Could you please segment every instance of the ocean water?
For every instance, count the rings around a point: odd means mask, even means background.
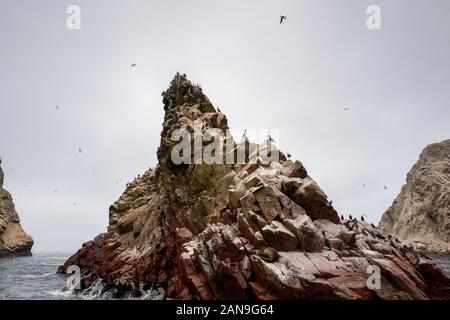
[[[446,270],[447,275],[450,276],[450,255],[430,255],[430,259],[431,257],[445,272]]]
[[[36,254],[31,257],[26,257],[4,258],[0,259],[0,300],[7,300],[11,299],[18,300],[34,300],[75,299],[76,297],[70,292],[61,290],[65,287],[66,281],[66,276],[56,273],[58,267],[64,263],[70,254],[46,254]]]
[[[94,283],[92,287],[81,295],[75,295],[68,291],[62,291],[66,284],[66,276],[56,273],[58,266],[64,263],[70,254],[46,254],[36,254],[31,257],[21,257],[0,259],[0,300],[10,300],[8,299],[21,300],[25,299],[42,300],[87,299],[110,299],[111,297],[103,291],[103,285],[99,282]],[[441,268],[443,268],[450,276],[450,255],[444,256],[435,256],[431,256]]]

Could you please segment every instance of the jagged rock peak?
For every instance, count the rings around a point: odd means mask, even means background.
[[[379,227],[386,232],[392,234],[409,243],[419,251],[450,252],[450,139],[441,142],[428,145],[422,152],[418,160],[407,175],[406,182],[391,206],[383,215]]]
[[[162,93],[165,112],[163,127],[161,133],[161,142],[157,152],[159,163],[164,165],[170,161],[170,152],[173,147],[179,141],[174,141],[173,136],[180,129],[184,129],[191,134],[192,138],[196,135],[203,136],[208,129],[220,129],[226,137],[229,122],[224,114],[216,110],[208,98],[202,91],[201,86],[192,84],[187,78],[186,75],[177,73],[171,83],[168,89]]]
[[[3,186],[4,180],[4,173],[2,169],[1,162],[2,164],[1,157],[0,159],[0,188],[4,187]]]
[[[182,74],[177,73],[171,82],[169,88],[162,93],[164,106],[164,110],[168,111],[177,106],[190,106],[198,104],[205,106],[199,108],[204,112],[215,112],[215,110],[212,106],[208,98],[203,94],[202,89],[199,85],[192,84],[187,78],[186,74],[180,75]]]
[[[0,161],[0,258],[4,257],[15,256],[31,255],[31,248],[33,244],[32,238],[24,232],[20,223],[20,220],[15,208],[11,194],[7,191],[3,189],[4,177],[4,173],[1,166],[1,158]]]

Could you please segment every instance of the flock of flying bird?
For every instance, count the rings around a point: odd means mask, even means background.
[[[288,17],[283,15],[281,16],[280,17],[280,22],[278,23],[282,24],[287,18]],[[268,135],[267,140],[271,142],[275,142],[270,135]],[[135,68],[137,64],[135,63],[134,63],[130,65],[131,68]],[[344,111],[346,111],[350,110],[350,108],[345,106]],[[57,105],[56,104],[56,109],[58,110],[62,109]],[[350,214],[349,218],[350,220],[354,220],[352,216]],[[82,149],[80,148],[78,149],[79,153],[82,153]],[[344,220],[344,216],[342,214],[341,216],[341,220]],[[291,156],[288,152],[287,157],[290,158],[291,158]],[[246,132],[244,132],[243,138],[246,137]],[[364,217],[362,216],[361,215],[361,220],[364,221]],[[221,112],[222,111],[218,108],[217,107],[218,112]],[[375,224],[374,226],[372,222],[371,225],[371,226],[375,228]],[[388,187],[384,186],[384,189],[387,190],[387,188]],[[364,184],[362,184],[362,186],[367,186]],[[92,175],[95,175],[95,173],[92,173]],[[58,192],[56,189],[54,192]],[[73,203],[74,206],[77,203]],[[26,184],[25,187],[28,187]],[[332,203],[330,200],[330,204]],[[76,158],[78,157],[76,156],[75,156]]]

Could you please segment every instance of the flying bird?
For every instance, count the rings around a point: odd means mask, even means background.
[[[272,135],[268,135],[267,137],[268,141],[272,142],[276,143],[275,142],[271,136]]]
[[[82,151],[80,147],[78,150],[79,150],[79,153],[83,152]]]
[[[280,24],[282,24],[284,20],[288,19],[287,18],[286,16],[280,16]]]
[[[345,110],[346,111],[347,111],[351,109],[347,107],[343,109]]]
[[[131,67],[136,67],[136,64],[132,64]]]
[[[386,191],[388,189],[386,185],[385,184],[384,188]]]
[[[57,104],[56,107],[56,109],[60,110],[60,108]]]

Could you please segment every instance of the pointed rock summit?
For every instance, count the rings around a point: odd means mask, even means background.
[[[385,232],[395,235],[402,240],[410,244],[419,251],[450,253],[450,139],[427,146],[422,152],[419,159],[408,174],[406,179],[406,183],[393,203],[383,216],[380,223],[380,228]]]
[[[31,250],[33,243],[33,241],[31,237],[25,233],[21,226],[19,217],[17,213],[10,193],[3,189],[4,173],[1,167],[1,159],[0,161],[0,258],[15,256],[24,256],[31,255]]]
[[[324,193],[299,161],[291,161],[269,141],[258,145],[245,138],[237,144],[229,134],[227,120],[224,114],[217,112],[200,87],[191,83],[184,75],[176,74],[168,90],[162,93],[165,113],[158,155],[158,165],[128,184],[122,196],[110,207],[108,231],[88,242],[60,268],[59,272],[65,272],[70,265],[79,265],[82,273],[82,287],[86,288],[99,281],[118,296],[131,291],[138,295],[150,288],[151,298],[206,299],[422,299],[449,297],[450,280],[430,259],[416,256],[389,239],[373,226],[363,221],[342,221]],[[374,269],[379,270],[379,286],[373,286],[369,279]],[[213,161],[204,154],[215,142],[220,146],[211,153]],[[187,142],[185,146],[194,146],[193,151],[179,150],[181,141]],[[178,139],[187,132],[188,140]],[[219,134],[220,138],[211,139],[211,135]],[[181,156],[185,161],[178,161]]]

